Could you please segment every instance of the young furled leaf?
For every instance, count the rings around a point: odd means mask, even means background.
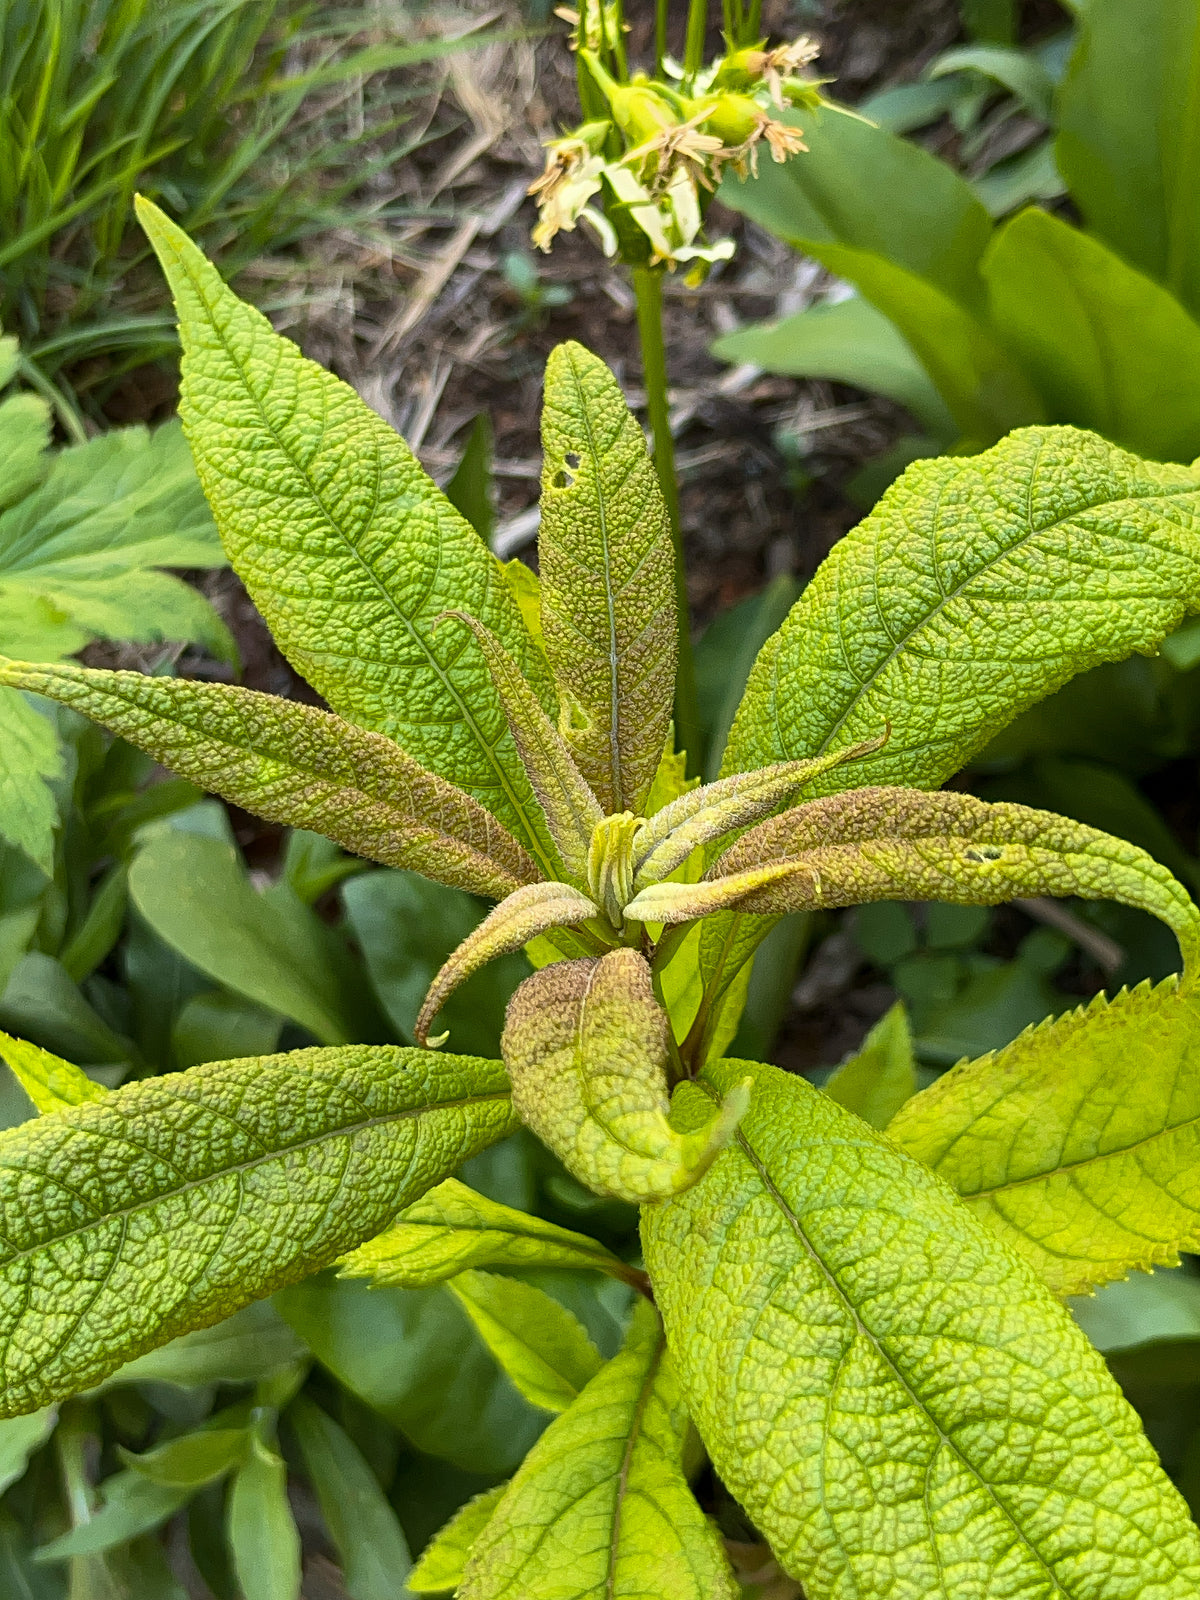
[[[688,1403],[718,1472],[811,1600],[883,1594],[906,1600],[1050,1600],[1190,1600],[1200,1584],[1200,1536],[1102,1360],[1037,1277],[934,1176],[828,1098],[777,1068],[725,1060],[680,1090],[678,1118],[684,1127],[708,1120],[715,1101],[748,1071],[754,1076],[751,1109],[733,1144],[690,1191],[642,1216],[647,1262]]]
[[[615,379],[601,360],[576,342],[556,347],[547,364],[542,430],[544,458],[538,552],[545,648],[560,691],[562,733],[605,813],[640,812],[657,769],[671,716],[676,663],[674,562],[668,515],[641,429],[628,410]]]
[[[599,908],[582,892],[556,881],[530,885],[515,892],[493,909],[475,930],[460,944],[434,978],[414,1026],[414,1035],[422,1046],[428,1042],[430,1024],[449,995],[474,972],[498,956],[516,951],[537,935],[559,927],[577,927],[599,916]]]
[[[1066,427],[1023,428],[981,455],[917,462],[888,490],[872,513],[836,546],[756,663],[727,746],[724,771],[749,770],[770,762],[815,757],[892,728],[888,745],[866,760],[861,782],[937,787],[1019,712],[1095,664],[1153,650],[1190,609],[1200,609],[1200,552],[1195,533],[1200,506],[1200,471],[1144,462],[1090,434]],[[818,792],[829,793],[842,786],[835,771],[817,780]]]
[[[470,628],[485,658],[497,694],[501,702],[512,736],[545,818],[546,824],[568,876],[578,881],[585,873],[590,837],[603,815],[598,801],[576,765],[566,742],[543,710],[528,682],[495,636],[472,617],[457,611],[445,614]]]
[[[706,1125],[681,1136],[668,1122],[669,1100],[666,1072],[669,1049],[668,1016],[655,1000],[648,966],[638,951],[620,948],[601,958],[554,963],[525,980],[510,1002],[502,1047],[513,1088],[513,1103],[520,1116],[579,1179],[595,1191],[635,1202],[653,1202],[678,1192],[695,1182],[715,1157],[746,1109],[745,1090],[735,1085]]]
[[[767,816],[785,801],[794,799],[796,792],[830,767],[854,760],[877,749],[884,741],[878,738],[852,750],[839,750],[829,757],[810,762],[780,763],[752,773],[737,774],[686,793],[657,812],[638,835],[635,852],[635,888],[640,889],[672,874],[694,849]]]
[[[472,892],[498,899],[539,877],[537,866],[523,848],[480,803],[413,761],[389,739],[304,704],[235,687],[123,672],[96,671],[71,664],[40,666],[0,659],[0,683],[33,690],[94,718],[181,775],[268,820],[321,833],[354,852],[396,867],[406,867]]]
[[[551,712],[554,692],[496,558],[420,467],[404,442],[345,384],[307,359],[257,311],[236,298],[190,239],[155,207],[140,200],[137,212],[166,273],[176,303],[184,352],[180,414],[225,547],[285,654],[339,714],[393,738],[424,766],[476,797],[536,853],[544,828],[482,660],[473,645],[451,630],[435,638],[434,620],[449,607],[462,607],[495,632]]]
[[[341,1275],[412,1289],[429,1287],[472,1267],[595,1269],[633,1283],[642,1276],[594,1239],[494,1201],[451,1177],[408,1207],[386,1231],[354,1251],[340,1262]]]
[[[1060,1295],[1080,1294],[1131,1272],[1177,1262],[1179,1252],[1200,1250],[1200,1005],[1170,978],[1153,989],[1147,983],[1110,1001],[1101,994],[1085,1007],[1031,1029],[1001,1051],[960,1064],[902,1107],[888,1127],[888,1138],[935,1170]]]
[[[202,1327],[338,1258],[469,1156],[511,1132],[515,1124],[501,1064],[396,1047],[359,1046],[219,1063],[123,1087],[96,1103],[41,1117],[0,1137],[0,1352],[3,1356],[0,1415],[12,1415],[94,1384],[129,1358],[191,1328]]]
[[[407,1587],[415,1593],[443,1594],[456,1590],[463,1580],[466,1563],[472,1546],[484,1529],[509,1486],[506,1482],[485,1491],[466,1503],[446,1525],[434,1536],[407,1578]]]
[[[911,1032],[903,1002],[899,1000],[869,1033],[861,1049],[838,1067],[822,1087],[826,1094],[874,1128],[885,1129],[898,1110],[917,1092],[916,1070]]]
[[[695,1502],[680,1466],[689,1419],[654,1309],[644,1302],[638,1304],[623,1350],[596,1375],[571,1407],[546,1430],[473,1540],[458,1592],[459,1600],[557,1600],[568,1591],[574,1600],[612,1600],[616,1597],[661,1596],[676,1600],[735,1600],[736,1590],[718,1539]]]
[[[525,1399],[539,1408],[554,1412],[564,1411],[601,1366],[601,1357],[578,1318],[532,1283],[469,1268],[448,1281],[447,1286],[506,1375]]]
[[[109,1092],[104,1086],[92,1080],[77,1066],[31,1043],[0,1032],[0,1058],[8,1065],[39,1113],[51,1113],[88,1102],[103,1100]]]
[[[679,921],[728,906],[759,914],[866,903],[882,899],[932,899],[965,904],[994,904],[1022,896],[1049,894],[1111,899],[1152,912],[1176,932],[1187,968],[1200,961],[1200,913],[1178,881],[1150,855],[1127,842],[1058,815],[1009,803],[987,804],[966,793],[881,787],[849,791],[812,801],[767,820],[745,834],[714,863],[706,880],[698,884],[660,884],[646,889],[627,906],[627,915],[649,921]]]

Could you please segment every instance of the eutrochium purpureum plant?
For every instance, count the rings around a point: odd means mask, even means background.
[[[128,1359],[339,1260],[350,1275],[412,1288],[447,1280],[469,1301],[537,1266],[612,1273],[637,1301],[622,1351],[606,1363],[555,1321],[510,1372],[556,1416],[509,1483],[470,1503],[424,1554],[407,1586],[479,1600],[730,1600],[737,1593],[721,1541],[690,1487],[707,1483],[698,1447],[811,1600],[1192,1600],[1200,1590],[1200,1536],[1105,1365],[1060,1301],[1200,1247],[1200,913],[1168,871],[1135,846],[1049,813],[937,787],[1018,712],[1096,662],[1151,650],[1200,599],[1200,469],[1150,464],[1071,427],[1027,428],[978,456],[919,462],[836,548],[756,662],[717,782],[692,786],[672,741],[673,587],[669,523],[643,437],[602,362],[574,343],[553,352],[546,377],[540,575],[499,563],[380,418],[237,299],[180,230],[149,205],[141,213],[175,295],[184,346],[183,421],[225,547],[286,654],[332,711],[220,684],[4,660],[0,681],[84,711],[181,774],[241,806],[498,903],[433,981],[418,1027],[426,1047],[346,1045],[215,1063],[105,1091],[69,1063],[14,1040],[3,1049],[43,1115],[0,1136],[0,1411],[19,1415],[93,1386]],[[1111,899],[1156,913],[1178,935],[1182,975],[1093,1002],[943,1075],[877,1131],[832,1097],[767,1063],[725,1059],[755,947],[775,920],[797,910],[912,897],[979,905],[1044,894]],[[609,1255],[596,1241],[488,1200],[452,1177],[461,1162],[526,1123],[591,1191],[641,1204],[644,1266]],[[512,996],[500,1062],[456,1054],[429,1033],[453,985],[489,958],[522,947],[537,967]]]
[[[656,0],[654,74],[629,68],[623,0],[579,0],[579,8],[561,7],[556,14],[570,22],[583,122],[547,145],[545,170],[530,188],[540,211],[532,242],[548,252],[556,235],[584,223],[605,253],[629,267],[634,288],[647,408],[659,482],[673,539],[677,644],[676,723],[684,746],[698,756],[698,722],[672,433],[670,428],[663,318],[662,274],[682,268],[686,284],[700,285],[713,264],[734,255],[733,239],[709,240],[704,219],[723,172],[754,173],[764,146],[778,163],[805,149],[801,130],[780,119],[781,110],[821,104],[820,83],[806,72],[818,51],[808,36],[770,49],[761,33],[760,1],[724,0],[724,53],[712,62],[704,59],[709,0],[689,0],[683,61],[667,54],[667,0]]]

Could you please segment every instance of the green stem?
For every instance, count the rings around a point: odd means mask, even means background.
[[[663,67],[668,47],[668,18],[669,0],[656,0],[655,13],[655,77],[661,79],[663,75]]]
[[[699,773],[701,759],[699,718],[681,530],[673,440],[670,429],[662,308],[662,269],[636,265],[632,270],[648,412],[653,440],[655,468],[669,515],[674,552],[678,653],[678,664],[674,708],[677,745],[686,751],[689,774]]]
[[[708,0],[689,0],[685,48],[684,72],[686,84],[690,87],[692,81],[704,65],[704,51],[708,17]]]

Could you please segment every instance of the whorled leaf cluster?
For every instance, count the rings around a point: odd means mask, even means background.
[[[411,1574],[410,1589],[488,1600],[643,1594],[666,1600],[732,1600],[734,1576],[689,1484],[689,1418],[717,1470],[811,1600],[1189,1600],[1200,1585],[1200,1538],[1103,1363],[1055,1298],[1173,1258],[1200,1238],[1197,998],[1200,915],[1181,886],[1143,850],[1059,816],[935,787],[1014,713],[1091,662],[1151,648],[1200,600],[1200,474],[1149,465],[1073,429],[1029,429],[978,458],[917,465],[835,551],[756,663],[717,781],[689,788],[670,737],[674,629],[670,532],[642,435],[603,364],[574,344],[554,353],[547,376],[540,582],[497,561],[378,418],[235,298],[181,232],[143,208],[178,304],[185,349],[184,424],[226,548],[285,651],[331,705],[327,712],[222,685],[4,661],[0,682],[72,705],[233,803],[498,902],[434,979],[419,1021],[422,1039],[453,985],[492,956],[526,946],[537,968],[511,999],[500,1062],[421,1049],[354,1045],[212,1064],[104,1093],[72,1065],[15,1040],[0,1044],[42,1116],[0,1138],[0,1409],[16,1415],[98,1382],[126,1359],[340,1259],[346,1274],[416,1288],[444,1282],[521,1395],[556,1416],[511,1483],[464,1507]],[[848,1074],[822,1095],[772,1066],[724,1059],[755,948],[777,917],[799,909],[918,897],[984,905],[1031,893],[1114,899],[1155,913],[1179,936],[1183,975],[1048,1024],[912,1097],[911,1060],[871,1108]],[[593,1190],[642,1203],[645,1271],[578,1234],[485,1200],[450,1175],[523,1121]],[[572,1316],[519,1274],[537,1265],[607,1273],[640,1293],[623,1351],[605,1364]]]

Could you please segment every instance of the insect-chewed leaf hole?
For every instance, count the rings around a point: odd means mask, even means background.
[[[994,846],[974,846],[964,851],[964,859],[973,862],[991,862],[1001,860],[1004,854],[1002,847]]]

